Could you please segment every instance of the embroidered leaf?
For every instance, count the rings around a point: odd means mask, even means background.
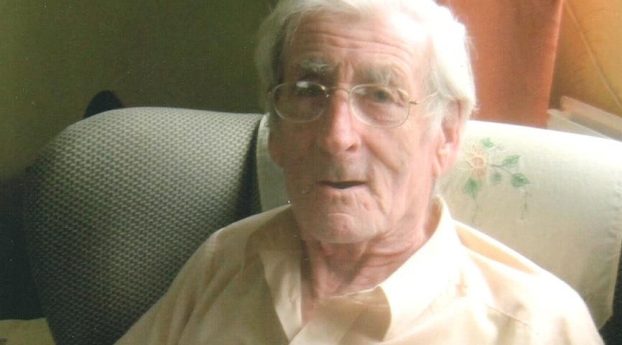
[[[484,147],[487,148],[493,148],[495,145],[490,138],[484,138],[481,142]]]
[[[473,178],[469,178],[464,187],[464,192],[468,195],[472,197],[470,198],[476,199],[480,189],[481,189],[481,183]]]
[[[519,188],[530,183],[526,176],[521,173],[516,173],[511,175],[511,183],[513,187]]]
[[[520,158],[520,155],[510,155],[505,158],[502,163],[502,166],[505,167],[509,168],[517,166],[518,163]]]
[[[503,176],[500,172],[496,171],[491,175],[491,177],[490,179],[492,184],[496,185],[502,182],[503,178]]]

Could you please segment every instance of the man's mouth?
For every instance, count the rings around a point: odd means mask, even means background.
[[[337,189],[345,189],[362,185],[365,183],[362,181],[358,181],[354,180],[352,181],[321,181],[320,183],[321,185]]]

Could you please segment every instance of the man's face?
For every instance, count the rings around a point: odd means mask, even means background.
[[[457,148],[458,130],[431,130],[417,105],[411,106],[409,117],[403,125],[395,128],[376,128],[363,123],[349,110],[347,92],[340,90],[333,92],[329,105],[320,118],[312,122],[300,124],[279,120],[271,131],[270,150],[273,159],[284,171],[287,188],[293,211],[303,237],[331,243],[354,243],[423,231],[430,205],[430,199],[435,179],[447,168]],[[423,99],[422,81],[425,76],[427,51],[427,38],[416,23],[399,14],[371,20],[320,13],[304,18],[295,32],[291,44],[284,47],[284,82],[311,81],[348,89],[357,84],[376,83],[386,84],[406,90],[414,101]]]

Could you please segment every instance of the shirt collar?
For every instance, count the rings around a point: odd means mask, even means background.
[[[444,201],[438,197],[434,202],[439,211],[439,219],[436,229],[426,243],[392,274],[375,288],[348,295],[355,301],[374,306],[373,311],[380,319],[389,320],[376,332],[380,338],[389,339],[400,334],[405,327],[411,327],[415,321],[437,297],[446,292],[449,286],[454,286],[459,278],[460,242],[455,230],[454,222]],[[274,217],[251,236],[247,247],[246,260],[256,260],[258,255],[263,266],[266,281],[271,291],[277,313],[289,340],[299,331],[302,323],[301,300],[301,282],[300,263],[302,250],[300,238],[295,230],[296,226],[290,207],[286,206],[276,211]]]
[[[383,338],[388,339],[400,334],[405,327],[412,327],[416,318],[420,317],[433,301],[442,294],[447,293],[448,288],[455,285],[459,280],[460,242],[455,230],[454,222],[444,201],[439,198],[434,201],[440,212],[439,219],[436,230],[424,245],[420,248],[401,266],[379,286],[383,293],[389,306],[390,319],[389,326]]]
[[[260,259],[263,267],[264,275],[272,296],[276,311],[286,336],[291,340],[300,330],[302,319],[301,272],[300,268],[302,251],[301,242],[290,206],[283,206],[273,211],[274,217],[258,229],[249,239],[246,250],[245,266],[254,265]]]

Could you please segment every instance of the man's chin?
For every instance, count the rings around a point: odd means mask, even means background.
[[[307,236],[321,242],[336,244],[351,244],[363,242],[371,239],[376,235],[376,231],[371,227],[369,223],[361,223],[362,217],[355,217],[348,214],[336,213],[323,216],[318,216],[311,222],[311,226],[307,228]]]

